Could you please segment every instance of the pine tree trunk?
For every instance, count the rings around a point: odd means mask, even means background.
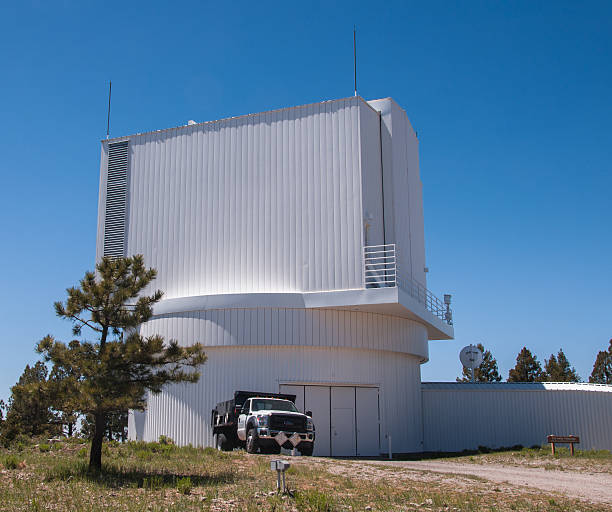
[[[102,444],[106,425],[106,415],[103,413],[98,413],[94,415],[94,434],[92,440],[90,455],[89,468],[95,470],[101,470]]]
[[[103,439],[106,427],[106,414],[99,412],[94,414],[94,431],[92,441],[90,454],[89,469],[92,470],[101,470],[102,465],[101,463]],[[104,350],[108,333],[108,326],[104,325],[101,334],[99,354],[102,354]]]

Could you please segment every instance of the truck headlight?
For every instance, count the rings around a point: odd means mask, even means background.
[[[307,421],[307,430],[312,431],[316,430],[315,429],[314,424],[312,420],[313,419],[308,418]]]
[[[258,425],[261,427],[265,427],[269,426],[269,416],[265,415],[258,415],[257,417]]]

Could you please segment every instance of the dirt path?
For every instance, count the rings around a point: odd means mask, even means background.
[[[547,491],[557,492],[573,498],[579,498],[598,503],[612,504],[612,475],[605,473],[590,473],[567,470],[561,471],[529,467],[519,467],[490,464],[478,464],[437,461],[360,461],[360,464],[382,465],[417,471],[427,471],[460,475],[471,475],[495,482],[531,487]]]

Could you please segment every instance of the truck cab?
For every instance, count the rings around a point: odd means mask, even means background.
[[[237,434],[239,440],[244,442],[247,452],[256,453],[258,449],[265,453],[280,453],[281,446],[288,449],[296,448],[303,455],[312,455],[315,437],[315,428],[311,417],[298,411],[293,402],[284,399],[264,397],[253,397],[246,400],[238,417]]]
[[[211,423],[216,446],[219,450],[230,451],[237,447],[243,447],[250,453],[280,453],[281,448],[291,449],[295,448],[303,455],[312,455],[315,441],[315,429],[311,412],[300,413],[295,405],[295,395],[271,393],[261,393],[250,391],[235,391],[234,398],[217,404],[211,414]]]

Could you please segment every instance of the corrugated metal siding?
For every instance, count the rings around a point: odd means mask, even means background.
[[[382,113],[382,123],[384,195],[386,243],[396,243],[398,274],[400,278],[408,279],[413,278],[425,286],[426,278],[424,270],[425,260],[422,187],[419,168],[418,140],[405,112],[391,98],[369,101],[371,106]]]
[[[305,106],[130,137],[131,150],[127,252],[144,254],[146,263],[159,271],[155,286],[165,291],[167,298],[207,294],[333,290],[362,288],[362,223],[359,112],[360,97]]]
[[[217,347],[208,349],[208,362],[202,367],[202,376],[198,384],[173,385],[158,395],[151,395],[147,412],[131,414],[129,435],[131,439],[157,440],[160,435],[168,435],[181,445],[211,446],[213,442],[210,426],[210,412],[217,402],[231,398],[235,389],[254,389],[266,392],[278,392],[280,384],[290,382],[329,384],[337,383],[378,385],[381,392],[381,451],[387,451],[386,434],[391,433],[394,452],[413,452],[422,450],[421,395],[420,390],[420,365],[418,360],[411,356],[388,352],[330,347],[263,347]]]
[[[381,165],[381,140],[380,135],[381,123],[380,116],[373,108],[363,103],[360,107],[360,119],[362,178],[364,227],[368,222],[367,241],[364,234],[365,245],[380,245],[386,243],[395,243],[394,239],[385,240],[383,229],[383,179]]]
[[[579,435],[581,439],[580,449],[612,449],[612,387],[584,386],[572,384],[483,384],[423,383],[423,414],[425,451],[457,451],[485,446],[493,448],[520,444],[524,446],[540,445],[546,442],[546,436],[550,434],[566,435],[571,434]]]
[[[330,346],[375,349],[407,353],[426,360],[428,353],[427,331],[423,325],[408,319],[373,313],[337,310],[259,308],[261,309],[220,309],[160,315],[141,325],[140,332],[144,335],[159,334],[169,339],[177,339],[182,346],[199,342],[207,346],[269,345]]]

